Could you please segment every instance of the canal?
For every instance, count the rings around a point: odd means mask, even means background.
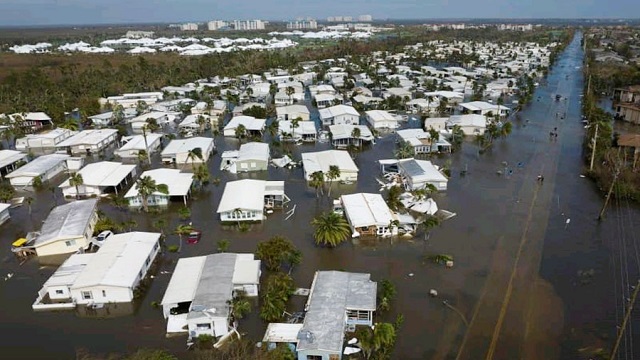
[[[125,353],[141,348],[161,348],[188,359],[184,337],[165,338],[165,323],[160,310],[150,304],[161,300],[177,258],[216,252],[216,241],[228,238],[232,252],[253,252],[258,242],[279,234],[288,237],[303,253],[303,261],[292,274],[298,287],[309,287],[315,271],[330,269],[371,273],[374,280],[390,279],[399,291],[391,312],[380,319],[393,322],[397,313],[405,317],[393,357],[400,359],[546,359],[589,358],[577,348],[610,346],[623,311],[624,302],[640,272],[635,231],[640,213],[636,206],[625,202],[613,202],[603,223],[595,221],[603,199],[591,181],[579,176],[583,172],[582,151],[583,128],[580,111],[580,96],[583,87],[580,33],[560,56],[544,84],[537,89],[532,103],[515,117],[512,135],[495,141],[489,150],[481,154],[470,139],[458,153],[432,159],[440,165],[451,159],[451,177],[447,192],[435,196],[439,207],[458,214],[433,230],[427,242],[420,233],[413,240],[393,239],[350,241],[334,249],[315,247],[310,219],[331,207],[330,198],[316,198],[314,189],[307,187],[300,168],[288,169],[271,168],[262,174],[236,175],[219,172],[220,152],[239,146],[235,140],[216,137],[217,155],[209,164],[211,175],[221,178],[221,185],[210,185],[191,200],[193,226],[204,232],[199,244],[183,246],[180,254],[166,252],[144,297],[132,306],[110,307],[98,313],[33,312],[30,307],[42,285],[55,269],[32,259],[22,264],[8,251],[11,242],[28,231],[37,230],[52,207],[65,201],[47,190],[28,194],[35,198],[30,214],[26,205],[12,210],[12,219],[0,229],[0,294],[2,337],[0,344],[7,358],[69,359],[84,351],[94,354]],[[283,211],[270,214],[264,224],[253,226],[247,233],[220,226],[215,213],[226,181],[247,177],[286,181],[286,191],[296,212],[288,221]],[[361,174],[357,185],[335,184],[332,196],[355,192],[379,192],[377,159],[393,157],[395,137],[389,133],[355,156]],[[176,228],[178,204],[159,214],[149,215],[119,210],[104,200],[99,210],[120,222],[133,218],[137,224],[134,229],[154,231],[152,223],[163,216]],[[240,330],[258,342],[266,326],[255,311],[240,323]],[[433,254],[451,254],[454,258],[454,268],[443,268],[424,259]],[[328,144],[305,144],[291,149],[298,160],[300,152],[328,149]],[[633,335],[640,333],[638,317],[621,350],[631,356]],[[304,299],[294,298],[290,311],[301,311]],[[557,127],[558,139],[551,140],[548,133]],[[167,244],[177,243],[177,236],[169,235]],[[438,290],[438,297],[429,297],[430,289]],[[555,94],[560,94],[567,100],[555,101]],[[505,177],[504,167],[514,172]],[[543,184],[535,179],[542,173]],[[458,311],[443,305],[444,300]],[[555,113],[566,113],[564,120]]]

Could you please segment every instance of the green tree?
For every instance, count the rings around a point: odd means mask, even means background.
[[[354,143],[358,144],[358,145],[360,148],[362,144],[361,137],[361,132],[360,128],[356,127],[354,127],[351,133],[351,137],[354,142]]]
[[[262,304],[260,313],[260,317],[264,320],[270,322],[274,322],[282,320],[289,297],[293,294],[295,287],[292,278],[287,274],[280,272],[278,272],[268,277],[261,296]]]
[[[395,154],[396,158],[401,159],[411,158],[415,156],[415,150],[413,146],[408,142],[404,141],[400,141],[398,148],[396,149]]]
[[[178,215],[181,220],[186,220],[190,218],[191,216],[191,211],[189,207],[185,206],[184,206],[178,209]]]
[[[191,159],[191,161],[192,168],[196,168],[194,164],[196,159],[198,159],[203,162],[203,153],[201,147],[197,147],[190,150],[188,150],[186,159],[185,160],[185,166]]]
[[[246,294],[240,290],[236,295],[231,302],[231,313],[234,319],[241,319],[251,312],[251,304],[247,298]]]
[[[208,169],[206,165],[205,164],[201,164],[195,168],[194,171],[193,178],[197,185],[200,189],[204,186],[208,184],[210,180],[210,174]]]
[[[283,264],[287,263],[290,268],[294,265],[289,261],[296,256],[301,254],[296,248],[291,241],[284,237],[280,236],[273,236],[269,240],[257,243],[256,256],[258,259],[262,260],[268,270],[275,271],[279,270]]]
[[[30,196],[29,196],[24,199],[28,206],[28,214],[31,215],[32,213],[32,203],[34,202],[34,198]]]
[[[331,192],[333,180],[338,179],[341,175],[340,168],[336,165],[330,165],[326,176],[329,181],[328,197],[330,198],[331,196]]]
[[[152,227],[157,230],[161,233],[161,237],[164,239],[166,235],[165,234],[166,227],[168,226],[168,223],[166,219],[164,218],[160,218],[158,219],[152,223]]]
[[[400,197],[404,192],[402,186],[397,185],[389,188],[386,200],[387,204],[391,210],[395,211],[399,211],[404,210],[405,206],[401,201]]]
[[[59,127],[73,131],[77,131],[79,130],[79,126],[78,121],[70,117],[68,117],[63,123],[59,125]]]
[[[136,181],[135,185],[138,191],[138,195],[141,197],[142,207],[145,212],[148,212],[148,200],[151,195],[157,192],[164,194],[169,194],[169,190],[167,184],[157,184],[155,180],[149,176],[145,176],[140,178]]]
[[[421,221],[420,226],[424,229],[425,235],[425,240],[426,240],[430,237],[430,233],[431,229],[432,229],[440,224],[440,221],[438,217],[432,215],[428,215]]]
[[[77,172],[72,174],[71,174],[69,178],[69,185],[75,187],[76,195],[76,199],[80,199],[79,186],[80,186],[84,184],[83,178],[81,174]]]
[[[364,359],[370,359],[374,356],[377,358],[387,358],[389,355],[395,343],[396,335],[396,329],[393,324],[387,323],[376,323],[374,329],[367,327],[359,327],[355,336],[359,341],[362,351]]]
[[[229,240],[225,239],[221,239],[217,241],[217,250],[220,254],[221,253],[227,252],[230,245],[230,244]]]
[[[182,244],[183,243],[182,238],[183,236],[187,236],[193,231],[194,231],[193,227],[190,225],[183,224],[179,224],[174,231],[174,234],[178,235],[179,239],[179,243],[178,252],[181,252]]]
[[[394,285],[388,280],[384,279],[378,283],[377,299],[378,305],[378,311],[388,311],[390,308],[390,303],[395,297],[396,293],[396,289]]]
[[[324,173],[321,171],[316,171],[311,174],[311,179],[309,183],[316,191],[316,197],[319,197],[319,193],[325,194],[324,193]]]
[[[242,124],[240,124],[236,127],[235,131],[235,135],[242,143],[242,140],[246,137],[247,133],[246,127]]]
[[[343,216],[333,212],[327,212],[313,219],[311,224],[314,228],[314,236],[316,244],[323,245],[331,247],[335,247],[346,240],[351,234],[351,228]]]

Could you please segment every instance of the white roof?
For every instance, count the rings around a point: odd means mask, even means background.
[[[217,213],[222,213],[232,211],[235,209],[252,210],[262,211],[264,208],[264,194],[267,181],[263,180],[244,179],[226,183],[224,191],[217,210]]]
[[[105,187],[110,186],[116,186],[122,182],[131,172],[135,170],[136,165],[127,165],[116,162],[103,161],[101,162],[92,163],[87,165],[78,172],[82,177],[84,185]],[[58,187],[63,188],[70,187],[69,180],[68,178]]]
[[[27,154],[19,151],[13,150],[0,150],[0,168],[2,168],[24,159],[27,157]]]
[[[361,116],[356,109],[350,106],[340,104],[340,105],[333,106],[319,110],[320,118],[325,119],[331,118],[342,115],[346,115]]]
[[[251,116],[240,115],[242,116],[234,116],[225,127],[224,129],[236,129],[241,123],[245,128],[246,130],[261,131],[265,128],[266,123],[266,119],[257,119]]]
[[[113,129],[92,129],[88,130],[84,130],[57,144],[56,147],[67,147],[79,145],[94,145],[98,144],[111,137],[117,134],[117,130]]]
[[[326,150],[326,151],[303,153],[301,155],[305,171],[309,174],[319,171],[326,173],[328,172],[331,165],[335,165],[339,167],[341,171],[350,171],[357,172],[358,168],[348,152],[341,150]]]
[[[374,121],[397,121],[397,120],[393,115],[386,111],[382,110],[369,110],[371,111],[366,111],[367,116],[373,120]]]
[[[190,189],[193,181],[193,174],[187,173],[182,173],[177,169],[167,169],[161,168],[159,169],[149,170],[142,173],[140,177],[150,176],[158,184],[163,184],[167,185],[169,192],[168,196],[184,196],[188,195]],[[137,186],[135,183],[126,194],[124,198],[131,198],[139,195]],[[156,193],[159,195],[162,193]]]
[[[55,207],[49,214],[41,227],[40,233],[33,244],[37,246],[61,239],[67,239],[80,237],[84,236],[85,231],[96,209],[97,203],[97,199],[84,200],[76,201]]]
[[[193,138],[181,139],[175,139],[170,142],[162,152],[162,156],[181,154],[185,153],[196,148],[201,148],[203,155],[211,146],[214,140],[212,138],[198,137],[191,137]]]
[[[38,176],[57,166],[62,162],[66,161],[71,156],[64,154],[51,154],[47,155],[44,155],[37,158],[16,170],[5,176],[8,178],[11,178],[25,176]]]
[[[183,119],[183,120],[179,125],[179,127],[195,126],[199,126],[197,122],[198,118],[201,116],[206,120],[210,120],[210,116],[205,114],[191,114],[187,116]]]
[[[199,256],[195,257],[183,258],[179,259],[173,272],[161,303],[162,305],[169,304],[176,304],[178,303],[192,301],[194,297],[199,283],[200,277],[206,256]]]
[[[145,145],[145,140],[143,135],[136,135],[128,137],[121,139],[127,142],[121,147],[120,147],[118,151],[141,150],[148,150]],[[164,135],[155,133],[150,133],[146,135],[147,140],[147,144],[150,146]]]
[[[472,101],[474,102],[461,103],[458,105],[469,110],[473,111],[496,110],[500,109],[501,110],[506,110],[510,109],[505,106],[490,103],[482,101]]]
[[[357,194],[342,195],[341,200],[345,210],[345,213],[350,223],[354,228],[372,226],[388,226],[394,218],[388,206],[380,194],[364,193],[355,193]]]
[[[255,142],[250,142],[241,145],[238,154],[238,161],[246,160],[250,160],[254,159],[259,160],[268,161],[270,154],[269,149],[269,145],[265,143]]]
[[[4,203],[0,203],[0,213],[1,213],[6,210],[10,208],[11,206],[11,204]]]
[[[403,159],[398,161],[398,166],[404,169],[406,173],[414,179],[414,182],[419,181],[448,181],[447,177],[442,174],[435,165],[434,165],[429,161],[424,160],[408,159]]]
[[[142,122],[146,122],[146,120],[150,118],[154,119],[160,123],[162,122],[161,119],[168,116],[168,112],[158,111],[150,111],[152,112],[145,113],[135,117],[128,120],[129,123]]]
[[[314,121],[299,121],[295,131],[296,134],[316,134],[317,132],[316,126]],[[288,133],[290,134],[293,130],[292,121],[288,120],[279,120],[278,125],[279,131],[284,133]]]
[[[352,138],[352,133],[355,128],[360,129],[360,134],[359,138],[365,140],[371,141],[374,137],[367,125],[362,125],[337,124],[335,124],[337,125],[329,125],[329,131],[331,132],[333,140],[346,139]]]
[[[80,274],[74,283],[72,288],[81,288],[100,285],[105,286],[121,287],[130,288],[134,286],[140,270],[145,264],[146,259],[153,253],[154,247],[158,242],[160,238],[160,233],[140,232],[130,232],[121,234],[112,235],[102,246]]]
[[[51,121],[51,119],[46,113],[42,112],[31,112],[24,114],[24,119],[30,121]]]
[[[306,105],[295,104],[293,105],[292,105],[276,107],[276,111],[277,115],[292,114],[300,114],[298,113],[310,114],[310,112]]]
[[[74,135],[78,133],[77,131],[72,131],[68,129],[61,128],[57,128],[48,131],[36,134],[28,134],[24,137],[30,139],[54,139],[60,136],[61,135]]]
[[[85,268],[88,263],[91,262],[96,254],[94,253],[81,253],[73,254],[63,262],[53,274],[48,279],[43,286],[43,290],[55,286],[64,286],[71,287],[79,275]]]
[[[477,114],[466,114],[464,115],[454,115],[449,118],[448,122],[453,125],[468,126],[473,126],[482,128],[486,128],[486,116]]]
[[[324,94],[316,94],[315,97],[314,97],[317,102],[324,101],[331,101],[337,98],[336,95],[332,94],[326,94],[322,93]]]
[[[269,323],[263,338],[263,342],[272,343],[296,343],[298,334],[302,328],[303,324],[275,323]]]
[[[232,281],[234,285],[253,284],[259,284],[260,271],[261,261],[254,258],[254,254],[236,254],[236,261],[235,263]]]

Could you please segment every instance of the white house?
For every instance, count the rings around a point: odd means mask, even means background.
[[[382,92],[382,96],[385,100],[386,99],[390,97],[395,96],[399,97],[404,100],[404,99],[408,98],[409,100],[412,98],[412,94],[409,90],[402,88],[388,88]]]
[[[225,186],[224,192],[220,201],[217,211],[222,222],[259,221],[263,221],[265,217],[263,211],[281,207],[290,200],[284,192],[284,181],[271,181],[248,179],[234,181],[228,182]]]
[[[498,115],[502,117],[508,115],[510,109],[506,106],[494,104],[482,101],[471,101],[473,102],[460,103],[459,106],[461,112],[468,114],[474,114],[488,116],[494,116]]]
[[[301,153],[304,172],[304,176],[307,181],[311,181],[311,174],[318,171],[323,172],[325,181],[329,181],[327,176],[330,166],[337,166],[340,171],[340,177],[334,181],[353,182],[357,181],[358,173],[358,168],[348,152],[343,150],[325,150],[327,151]]]
[[[449,119],[450,118],[443,117],[440,117],[436,118],[426,118],[424,121],[424,130],[428,130],[432,128],[440,132],[447,129],[447,123]]]
[[[75,307],[76,304],[87,305],[113,303],[125,303],[133,301],[135,290],[146,276],[160,249],[160,233],[138,232],[130,232],[121,234],[112,235],[96,253],[84,253],[74,254],[66,260],[46,282],[39,292],[36,300],[32,306],[33,310],[44,310]]]
[[[243,115],[239,116],[234,116],[227,124],[224,128],[223,131],[224,136],[229,137],[236,137],[236,130],[241,124],[247,133],[244,135],[261,135],[265,129],[266,125],[266,119],[258,119],[251,116],[246,116]]]
[[[121,141],[123,144],[119,149],[114,152],[115,155],[123,159],[137,160],[140,151],[144,151],[148,154],[151,154],[157,151],[160,147],[163,135],[155,133],[147,133],[145,142],[145,136],[141,135],[127,136],[122,138]]]
[[[0,203],[0,225],[1,225],[10,219],[10,216],[9,209],[11,205],[10,204]]]
[[[29,134],[22,138],[16,139],[15,148],[22,151],[33,151],[40,152],[55,151],[56,145],[74,135],[78,132],[62,128],[57,128],[52,130],[37,134]]]
[[[415,113],[435,113],[441,101],[434,97],[430,102],[428,98],[421,98],[413,99],[405,103],[405,108],[409,111]]]
[[[87,248],[92,237],[94,227],[98,219],[97,212],[97,199],[90,199],[72,202],[55,207],[49,214],[43,223],[41,228],[32,246],[35,250],[38,256],[58,255],[72,253]]]
[[[226,151],[222,154],[221,169],[230,171],[231,173],[244,172],[263,171],[268,169],[270,154],[269,145],[265,143],[250,142],[241,145],[239,151]]]
[[[87,130],[84,130],[76,134],[57,144],[56,148],[65,150],[69,153],[76,155],[91,155],[104,150],[113,144],[117,141],[118,131],[114,129],[91,129]]]
[[[22,163],[26,163],[28,160],[28,155],[19,151],[13,150],[0,150],[0,176],[3,177],[18,168]]]
[[[315,121],[302,121],[298,122],[294,130],[293,126],[293,122],[290,120],[279,120],[278,123],[278,131],[281,136],[286,139],[289,138],[295,141],[300,140],[307,142],[312,142],[316,140],[317,136],[317,131]]]
[[[414,148],[414,154],[425,154],[433,152],[451,152],[451,144],[440,135],[436,141],[432,141],[430,133],[420,129],[411,128],[409,129],[398,130],[396,133],[400,140],[409,144]]]
[[[155,120],[157,124],[161,127],[172,122],[176,119],[176,115],[162,111],[151,111],[132,118],[127,120],[131,126],[134,133],[143,133],[143,127],[147,126],[147,120],[151,119]]]
[[[65,197],[93,197],[100,196],[106,193],[113,192],[117,194],[121,190],[127,187],[127,185],[133,182],[136,175],[136,165],[125,165],[117,162],[101,161],[102,162],[90,163],[77,172],[82,176],[83,184],[78,185],[78,194],[76,194],[76,187],[71,185],[69,179],[65,180],[59,187]]]
[[[425,188],[429,184],[433,185],[439,191],[444,191],[447,189],[448,179],[439,169],[429,161],[409,158],[410,159],[402,159],[397,161],[398,172],[402,176],[404,184],[406,190],[410,191]]]
[[[254,107],[258,107],[266,110],[266,104],[264,103],[249,102],[247,103],[241,104],[234,107],[232,111],[232,116],[234,117],[238,116],[242,116],[245,110],[248,110]]]
[[[365,112],[367,121],[373,129],[378,129],[382,128],[391,129],[395,129],[399,126],[397,118],[388,112],[383,110],[371,110]]]
[[[373,317],[377,304],[376,300],[377,284],[370,280],[370,274],[335,271],[317,271],[311,286],[311,290],[305,308],[305,315],[303,325],[298,334],[296,350],[298,359],[338,360],[342,359],[344,345],[345,331],[350,327],[358,325],[369,326],[373,325]]]
[[[178,126],[178,129],[182,132],[186,134],[191,134],[200,132],[205,130],[208,124],[211,124],[211,116],[204,114],[192,114],[187,116],[182,120]],[[199,119],[202,119],[202,125],[198,123]]]
[[[53,178],[66,170],[66,162],[70,157],[69,155],[61,154],[50,154],[48,155],[44,155],[37,158],[16,170],[5,176],[13,186],[27,186],[32,185],[35,178],[37,177],[44,182]]]
[[[251,297],[258,297],[261,261],[255,259],[253,254],[219,253],[203,256],[179,258],[161,302],[164,317],[167,321],[167,334],[188,333],[188,343],[201,335],[209,335],[217,338],[228,334],[230,330],[231,300],[241,292]]]
[[[470,114],[464,115],[455,115],[450,117],[447,123],[448,128],[452,128],[453,126],[458,125],[464,133],[464,134],[468,136],[475,135],[483,135],[486,129],[487,121],[486,117],[484,115]]]
[[[93,125],[98,128],[107,127],[111,126],[113,121],[115,120],[114,117],[114,112],[112,111],[94,115],[88,117],[89,120],[91,120]]]
[[[337,125],[330,125],[329,130],[331,137],[332,145],[337,148],[346,148],[350,144],[356,144],[360,145],[363,141],[374,143],[375,139],[370,129],[365,125],[356,125],[341,124]],[[358,137],[354,137],[357,133],[358,131],[359,133]],[[353,131],[358,128],[357,132]]]
[[[392,223],[396,218],[389,208],[382,195],[369,193],[354,193],[356,194],[343,195],[339,198],[345,215],[352,229],[353,236],[367,235],[374,236],[387,236],[397,234],[397,226]]]
[[[52,118],[43,112],[28,112],[26,113],[16,113],[8,115],[10,122],[13,123],[20,121],[27,127],[31,128],[33,130],[38,130],[42,128],[47,125],[53,125]],[[0,115],[1,118],[4,115]]]
[[[143,172],[140,177],[150,176],[157,184],[165,184],[168,188],[168,194],[157,192],[150,195],[147,200],[149,206],[167,206],[171,198],[178,198],[182,200],[185,205],[193,182],[193,174],[189,173],[182,173],[177,169],[167,169],[161,168]],[[139,194],[136,183],[135,183],[123,197],[128,201],[130,207],[138,208],[142,206],[142,198]]]
[[[327,126],[330,125],[344,124],[351,125],[359,125],[360,115],[356,109],[350,106],[344,105],[337,105],[333,106],[319,110],[319,115],[323,125]]]
[[[334,94],[328,94],[323,93],[319,94],[313,95],[313,100],[315,101],[316,105],[317,108],[320,109],[328,107],[334,105],[336,102],[341,104],[343,101],[342,97],[339,96]]]
[[[214,142],[213,138],[201,137],[191,137],[193,138],[181,139],[175,139],[171,141],[161,153],[162,161],[166,163],[174,163],[178,165],[192,163],[206,163],[213,152],[214,148]],[[189,152],[197,148],[200,148],[202,153],[202,159],[189,157]]]
[[[282,106],[276,108],[277,120],[280,121],[287,120],[291,120],[299,118],[303,121],[307,121],[310,120],[310,112],[306,105],[295,104],[297,105]]]
[[[141,92],[139,93],[126,93],[119,96],[111,96],[105,99],[100,99],[101,103],[108,103],[112,105],[112,106],[119,105],[123,106],[125,108],[135,108],[139,101],[143,102],[148,105],[153,104],[163,99],[163,92]]]

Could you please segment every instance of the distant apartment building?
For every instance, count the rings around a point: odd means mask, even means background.
[[[293,21],[290,21],[287,25],[287,29],[294,30],[315,29],[318,27],[317,22],[315,19],[308,18],[306,19],[297,19]]]
[[[213,31],[222,29],[223,28],[227,28],[229,25],[227,21],[217,20],[212,20],[207,23],[207,27],[209,31]]]
[[[126,32],[126,38],[134,39],[145,38],[149,38],[153,37],[154,33],[153,31],[133,31],[131,30]]]
[[[362,15],[358,16],[358,21],[361,22],[369,22],[373,21],[373,19],[371,15]]]
[[[503,30],[518,31],[532,31],[533,29],[533,25],[531,24],[500,24],[497,26],[498,30],[505,31]]]
[[[197,31],[198,29],[198,24],[194,23],[186,23],[180,25],[180,29],[183,31]]]
[[[264,30],[265,28],[265,22],[261,20],[235,20],[231,22],[232,27],[236,30]]]

